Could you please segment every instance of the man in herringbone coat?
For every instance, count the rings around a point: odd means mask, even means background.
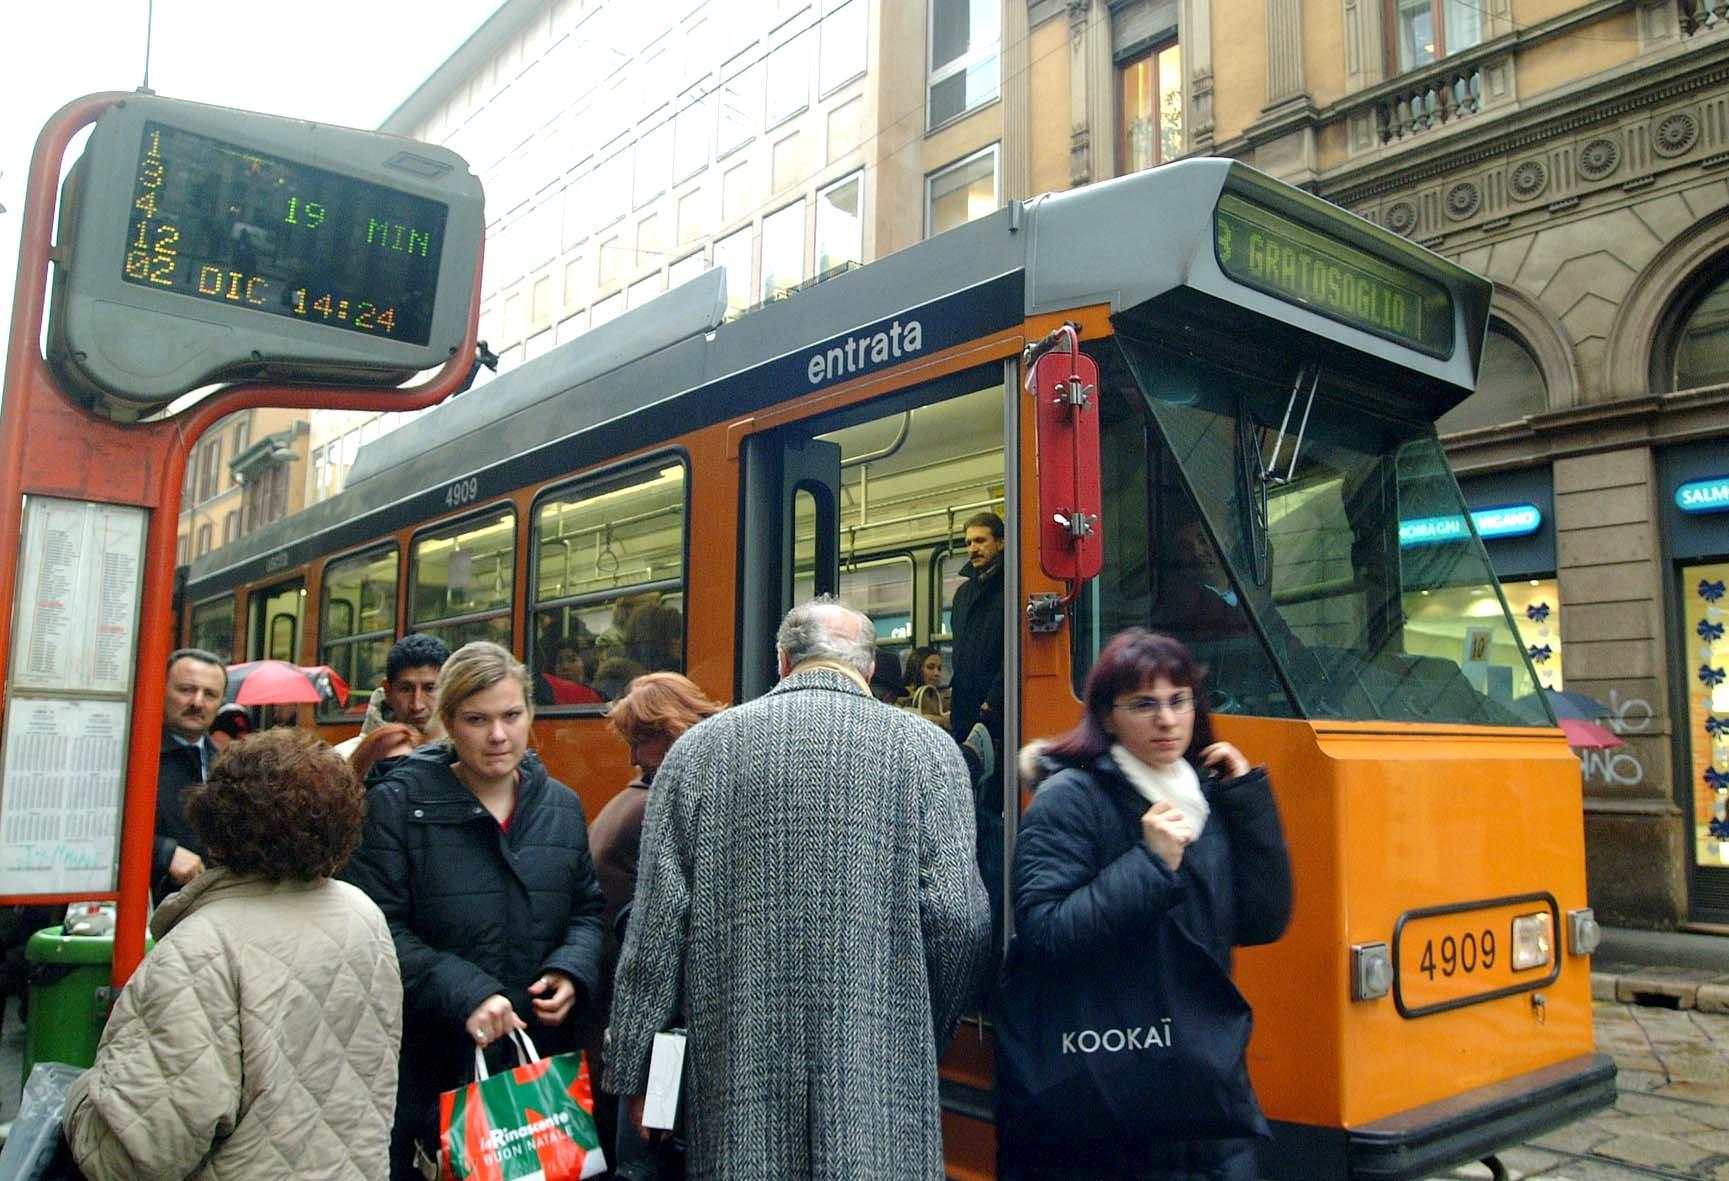
[[[941,729],[915,714],[876,701],[866,687],[876,648],[871,621],[831,600],[819,599],[790,611],[777,634],[782,680],[767,696],[705,720],[678,740],[662,765],[649,799],[636,898],[616,977],[606,1085],[641,1113],[654,1033],[682,1023],[690,1030],[684,1076],[689,1176],[701,1178],[941,1178],[944,1173],[936,1062],[989,959],[990,917],[977,869],[970,785],[957,747]]]

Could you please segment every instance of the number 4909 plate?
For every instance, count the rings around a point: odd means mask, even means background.
[[[1559,975],[1559,911],[1555,899],[1547,892],[1407,911],[1394,927],[1394,999],[1399,1013],[1406,1018],[1419,1017],[1546,986]],[[1550,954],[1545,962],[1515,970],[1513,922],[1517,917],[1548,912]]]

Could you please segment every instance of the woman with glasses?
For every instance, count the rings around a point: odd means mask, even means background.
[[[1016,1011],[1018,989],[1093,987],[1131,997],[1154,974],[1177,962],[1207,964],[1219,990],[1235,991],[1227,977],[1232,947],[1270,942],[1283,933],[1292,907],[1289,862],[1267,776],[1232,744],[1214,740],[1205,703],[1203,674],[1184,644],[1165,636],[1133,628],[1114,637],[1100,654],[1085,684],[1085,715],[1075,728],[1039,749],[1032,778],[1038,790],[1020,822],[1013,867],[1016,931],[1003,984],[1004,1015]],[[1084,1144],[1003,1067],[1019,1047],[999,1045],[998,1116],[1000,1178],[1140,1178],[1251,1181],[1256,1176],[1253,1140],[1139,1135],[1126,1129],[1117,1139]],[[1239,1094],[1248,1124],[1265,1130],[1239,1053],[1226,1078],[1192,1080],[1195,1092]],[[1023,1020],[997,1037],[1076,1041],[1072,1030],[1030,1028]],[[1134,1096],[1111,1096],[1133,1110]],[[1178,1112],[1162,1126],[1183,1126]]]

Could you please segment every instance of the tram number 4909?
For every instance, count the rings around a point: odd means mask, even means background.
[[[1457,937],[1448,934],[1437,940],[1432,938],[1426,941],[1418,967],[1429,979],[1434,979],[1438,971],[1444,978],[1491,969],[1495,965],[1497,948],[1493,930],[1485,929],[1480,932],[1467,932]]]
[[[470,477],[465,479],[458,480],[447,486],[444,501],[445,507],[460,507],[471,503],[478,499],[478,477]]]

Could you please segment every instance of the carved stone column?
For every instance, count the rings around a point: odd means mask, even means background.
[[[1266,107],[1270,109],[1305,95],[1302,44],[1302,0],[1266,0],[1268,82]]]
[[[1179,21],[1179,43],[1186,83],[1184,114],[1184,151],[1194,153],[1210,153],[1214,147],[1213,85],[1211,31],[1211,0],[1182,0]]]

